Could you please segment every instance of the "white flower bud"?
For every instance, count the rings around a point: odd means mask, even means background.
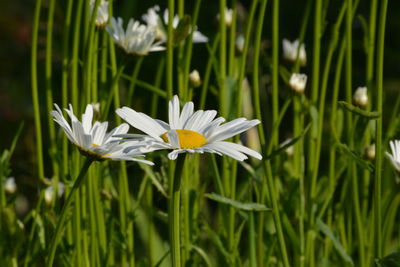
[[[292,145],[288,147],[285,150],[286,154],[290,157],[294,155],[294,146]],[[281,147],[284,146],[293,140],[292,138],[289,138],[287,139],[280,145]]]
[[[365,158],[372,161],[375,160],[376,152],[375,148],[375,144],[371,144],[370,146],[365,147],[364,152],[364,154]]]
[[[200,86],[202,82],[200,76],[199,72],[196,69],[192,71],[189,75],[189,81],[190,85],[192,88],[196,88]]]
[[[95,22],[96,26],[100,27],[104,27],[108,22],[109,18],[108,9],[108,1],[102,0],[98,0],[100,1],[98,6],[96,20]],[[90,0],[90,13],[91,15],[95,6],[95,0]]]
[[[297,93],[303,93],[305,89],[307,81],[307,75],[305,74],[293,73],[290,78],[289,83],[290,87]]]
[[[295,40],[293,43],[286,39],[283,39],[282,46],[283,44],[283,58],[288,61],[291,62],[296,62],[296,61],[298,57],[301,65],[305,65],[307,60],[306,56],[305,45],[299,43],[299,40]]]
[[[46,188],[44,193],[44,197],[46,204],[50,206],[54,201],[54,194],[55,196],[54,187],[52,186],[50,186]],[[63,195],[64,191],[64,185],[63,183],[59,183],[58,186],[58,197],[60,197]]]
[[[4,182],[4,189],[6,193],[10,194],[14,194],[16,192],[17,188],[17,186],[15,182],[15,178],[14,177],[11,177],[7,178]]]
[[[245,40],[243,35],[241,34],[237,36],[235,44],[236,44],[236,50],[240,53],[242,53],[244,49]]]
[[[358,87],[355,92],[353,96],[353,103],[358,106],[364,108],[368,105],[368,94],[367,87]]]
[[[225,20],[225,24],[228,28],[229,27],[232,25],[233,10],[226,7],[225,8],[224,14]],[[220,14],[217,15],[217,19],[219,22],[220,18]]]

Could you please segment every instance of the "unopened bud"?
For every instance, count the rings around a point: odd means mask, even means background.
[[[236,49],[238,53],[242,53],[244,49],[245,40],[243,35],[241,34],[237,36],[235,44],[236,45]]]
[[[199,72],[197,70],[193,70],[189,75],[189,81],[190,85],[192,88],[196,88],[200,86],[202,82],[200,76]]]
[[[297,93],[303,93],[305,89],[307,81],[307,75],[305,74],[293,73],[290,78],[289,83],[290,87]]]
[[[375,148],[375,144],[371,144],[371,145],[366,147],[364,150],[364,157],[369,160],[371,161],[375,160],[376,151]]]
[[[225,8],[224,14],[225,20],[225,24],[228,28],[229,27],[232,25],[233,10],[226,7]],[[220,14],[217,15],[217,19],[219,22],[220,18]]]
[[[368,96],[367,87],[358,87],[355,92],[353,96],[353,104],[360,107],[365,108],[368,104]]]
[[[50,206],[51,205],[53,204],[55,195],[55,191],[53,186],[50,186],[46,188],[44,193],[44,197],[46,204]],[[59,183],[58,186],[58,197],[60,197],[63,195],[64,191],[64,185],[63,183]]]
[[[7,178],[4,182],[4,189],[6,193],[10,194],[14,194],[16,192],[17,188],[17,186],[15,182],[15,178],[14,177],[11,177]]]
[[[301,64],[301,65],[305,65],[307,60],[306,55],[305,45],[299,43],[299,40],[295,40],[294,42],[290,42],[289,40],[285,39],[284,38],[282,42],[283,48],[283,58],[288,61],[291,62],[296,62],[297,58]]]

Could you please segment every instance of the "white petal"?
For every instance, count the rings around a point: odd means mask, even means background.
[[[198,31],[195,31],[193,34],[193,42],[196,43],[203,43],[208,42],[209,38],[204,35]]]
[[[156,121],[150,117],[142,113],[139,113],[127,107],[122,107],[124,108],[117,109],[116,112],[119,116],[129,123],[132,126],[142,131],[156,139],[160,141],[162,141],[163,140],[159,137],[165,133],[165,129]]]
[[[204,147],[213,149],[214,150],[237,160],[242,161],[248,158],[247,157],[245,154],[244,154],[238,151],[230,146],[226,146],[226,144],[222,144],[221,142],[215,142],[217,143],[213,143],[205,145]]]
[[[181,129],[183,128],[187,121],[193,114],[194,109],[194,105],[193,102],[187,102],[184,106],[182,110],[182,112],[180,116],[180,123]]]
[[[238,151],[246,154],[260,160],[262,159],[262,156],[257,152],[245,146],[230,142],[220,141],[219,142],[215,142],[222,145]]]
[[[108,122],[102,122],[104,123],[96,122],[95,123],[91,132],[92,136],[92,140],[93,144],[100,145],[102,145],[105,137],[108,126]]]
[[[172,147],[176,148],[180,148],[180,144],[179,139],[177,132],[174,129],[170,130],[167,134],[167,136],[168,140]]]
[[[82,123],[84,131],[87,134],[89,134],[92,127],[93,112],[93,108],[91,104],[88,104],[86,107],[85,113],[82,116]]]
[[[218,127],[209,137],[206,137],[208,142],[212,143],[213,142],[223,140],[245,131],[251,128],[260,123],[260,121],[256,120],[247,121],[246,119],[240,118],[235,120],[234,120],[223,125]]]
[[[222,117],[218,117],[218,118],[206,125],[201,129],[200,128],[198,132],[205,136],[205,137],[209,136],[213,133],[215,129],[219,127],[219,125],[225,121],[226,120]]]
[[[181,129],[180,120],[179,121],[180,113],[179,99],[177,95],[175,95],[169,102],[169,124],[172,130],[173,129]]]
[[[217,114],[217,111],[213,110],[206,110],[208,111],[204,111],[204,112],[201,116],[191,128],[192,128],[191,130],[198,132],[199,132],[214,119]]]
[[[185,150],[177,149],[179,150],[174,150],[168,154],[168,158],[171,160],[176,160],[179,154],[183,153],[187,153],[186,152]]]
[[[103,143],[111,142],[116,140],[120,140],[122,138],[115,137],[115,135],[123,135],[127,133],[129,129],[129,125],[125,123],[122,123],[122,124],[116,127],[111,131],[109,133],[105,135]]]

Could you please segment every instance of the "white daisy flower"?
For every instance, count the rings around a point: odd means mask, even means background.
[[[293,73],[290,78],[289,83],[290,86],[293,90],[294,91],[298,93],[303,93],[305,89],[307,81],[307,75],[305,74]]]
[[[293,42],[293,43],[286,39],[283,39],[282,46],[283,44],[283,58],[291,62],[295,62],[299,56],[299,60],[302,66],[306,64],[306,54],[305,47],[304,43],[300,44],[298,39]],[[300,45],[300,49],[299,51],[299,47]]]
[[[368,96],[367,87],[358,87],[355,92],[353,96],[353,103],[358,106],[361,107],[366,107],[368,104]]]
[[[167,27],[164,25],[168,25],[168,9],[164,10],[163,20],[158,13],[160,9],[158,5],[155,6],[148,9],[146,14],[143,15],[142,18],[146,23],[150,28],[150,26],[156,28],[157,32],[157,39],[163,42],[167,42]],[[208,42],[208,38],[204,35],[195,29],[193,35],[193,43],[203,43]],[[173,27],[175,30],[179,23],[179,16],[175,14],[173,21]]]
[[[4,180],[3,185],[4,183],[4,189],[6,193],[10,194],[14,194],[16,192],[17,188],[16,182],[14,177],[8,177],[8,178]]]
[[[247,159],[249,155],[258,159],[262,159],[261,155],[253,150],[241,145],[225,141],[224,140],[241,133],[260,123],[260,120],[248,120],[244,118],[239,118],[224,124],[225,119],[221,117],[214,119],[217,114],[216,110],[199,110],[194,113],[194,106],[192,102],[187,102],[180,113],[179,97],[175,95],[169,103],[169,124],[162,121],[153,119],[145,114],[133,110],[127,107],[117,109],[116,113],[131,125],[147,134],[149,143],[148,148],[153,150],[162,149],[172,149],[173,151],[168,154],[169,159],[175,160],[180,153],[202,153],[206,152],[226,155],[240,161]]]
[[[126,31],[124,31],[123,26],[123,22],[122,18],[116,18],[112,17],[110,22],[112,23],[106,27],[107,32],[109,33],[115,43],[124,50],[127,54],[140,55],[146,55],[150,52],[166,50],[164,49],[166,48],[160,45],[163,42],[157,42],[156,40],[157,32],[155,27],[148,26],[141,24],[137,21],[130,19],[127,26]]]
[[[86,106],[85,112],[82,116],[82,122],[80,122],[74,114],[71,104],[69,109],[65,109],[71,120],[71,127],[70,125],[63,116],[62,112],[59,107],[55,104],[56,110],[51,111],[51,114],[56,122],[62,127],[69,140],[78,147],[81,153],[95,160],[101,161],[106,159],[111,160],[126,160],[143,162],[150,165],[154,165],[152,162],[136,158],[141,156],[145,152],[144,147],[144,143],[138,140],[125,142],[121,137],[117,137],[113,135],[126,134],[129,129],[129,125],[125,123],[118,126],[108,133],[106,132],[108,127],[108,122],[100,122],[96,121],[92,126],[93,112],[93,106],[90,104]]]
[[[108,1],[104,0],[99,0],[100,2],[98,6],[96,17],[96,23],[95,21],[96,26],[101,27],[105,26],[107,23],[109,19],[108,8]],[[90,0],[90,14],[92,15],[94,7],[95,7],[95,1],[97,0]]]
[[[390,141],[390,145],[392,154],[386,152],[386,154],[389,158],[391,160],[392,164],[397,171],[400,172],[400,140],[393,140],[395,141]]]

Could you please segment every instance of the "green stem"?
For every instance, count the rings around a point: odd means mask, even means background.
[[[71,93],[71,97],[72,105],[74,108],[75,112],[80,113],[79,111],[80,109],[78,95],[78,89],[79,91],[78,85],[79,51],[80,40],[81,30],[81,21],[83,5],[83,0],[78,0],[76,12],[75,23],[73,38],[73,42],[71,62],[71,87],[72,85]]]
[[[140,71],[141,67],[144,57],[142,56],[140,57],[139,57],[135,64],[134,71],[133,69],[132,77],[128,91],[127,102],[127,106],[131,106],[135,90],[136,82],[138,75]]]
[[[34,19],[32,33],[31,58],[31,73],[32,95],[32,101],[34,113],[35,128],[36,138],[36,151],[38,170],[38,175],[39,179],[43,179],[44,177],[43,150],[42,152],[42,135],[41,126],[40,111],[38,95],[37,67],[37,54],[38,36],[40,16],[41,0],[37,0],[35,6]]]
[[[173,18],[175,13],[174,6],[174,0],[168,0],[168,9],[169,11],[167,33],[168,37],[167,40],[167,68],[166,72],[167,76],[167,96],[166,100],[168,106],[168,102],[173,96],[173,42],[174,44],[173,35]]]
[[[179,156],[176,163],[174,177],[170,177],[174,180],[170,182],[174,185],[170,193],[169,215],[170,225],[170,234],[172,266],[177,267],[181,267],[180,238],[180,189],[184,164],[187,156],[184,154]]]
[[[272,125],[275,125],[279,115],[279,46],[280,42],[279,37],[279,0],[273,0],[272,28],[273,26],[272,35]],[[279,141],[279,129],[277,129],[277,133],[275,138],[270,142],[277,145]]]
[[[65,202],[58,221],[57,224],[56,229],[49,247],[50,254],[49,255],[46,266],[51,267],[53,266],[53,263],[57,246],[58,243],[61,237],[63,225],[67,216],[67,211],[72,202],[74,195],[75,197],[75,192],[81,185],[89,168],[93,161],[90,159],[86,159],[86,160],[78,176],[75,181],[73,186],[67,199]]]
[[[229,111],[227,109],[227,95],[225,83],[226,75],[226,27],[224,18],[225,14],[226,0],[219,0],[219,12],[220,16],[219,25],[220,40],[219,47],[219,71],[220,75],[219,86],[220,87],[219,94],[219,99],[220,113],[222,117],[227,117]]]
[[[382,117],[379,117],[376,121],[376,140],[375,181],[374,203],[375,225],[376,251],[375,257],[381,258],[383,253],[382,244],[382,213],[381,209],[382,195],[381,189],[382,181],[381,173],[382,169]],[[388,0],[381,0],[379,27],[377,49],[376,87],[377,96],[376,101],[377,111],[382,114],[383,108],[383,71],[384,49],[386,18]]]

